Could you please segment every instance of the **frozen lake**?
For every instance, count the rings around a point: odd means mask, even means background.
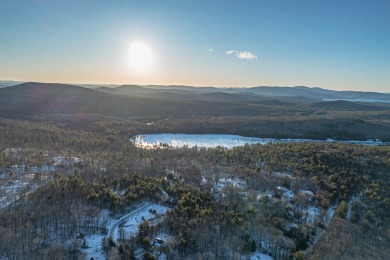
[[[236,135],[214,134],[172,134],[166,133],[164,134],[150,134],[136,135],[130,139],[137,147],[149,149],[160,147],[166,145],[177,148],[184,147],[201,147],[208,148],[220,146],[227,148],[231,148],[239,146],[243,146],[246,144],[261,144],[287,142],[336,142],[371,145],[381,145],[388,144],[382,142],[379,140],[355,141],[336,141],[331,139],[325,140],[299,139],[284,139],[262,138],[245,137]]]

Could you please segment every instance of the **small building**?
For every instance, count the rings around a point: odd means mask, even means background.
[[[165,241],[166,240],[156,237],[158,238],[154,238],[154,242],[153,240],[154,244],[162,245]]]

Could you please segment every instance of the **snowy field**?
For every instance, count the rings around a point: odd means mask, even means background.
[[[245,137],[236,135],[214,134],[151,134],[137,135],[131,138],[131,142],[135,144],[135,146],[142,148],[151,149],[164,146],[165,145],[176,148],[185,147],[193,148],[191,147],[208,148],[220,146],[227,148],[231,148],[248,144],[260,144],[288,142],[335,142],[370,145],[383,145],[389,143],[384,143],[379,140],[355,141],[336,141],[332,139],[323,140],[303,139],[284,139],[262,138]]]

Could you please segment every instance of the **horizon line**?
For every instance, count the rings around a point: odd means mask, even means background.
[[[323,87],[314,86],[298,85],[266,85],[244,86],[224,86],[202,85],[176,84],[148,84],[126,83],[88,83],[66,82],[57,82],[35,81],[11,80],[0,80],[0,82],[14,82],[19,84],[28,83],[58,84],[71,85],[81,86],[92,85],[97,86],[95,85],[102,86],[120,86],[131,85],[143,87],[151,86],[172,87],[184,87],[207,88],[217,88],[222,89],[226,88],[237,89],[247,89],[259,87],[267,87],[271,88],[275,87],[286,88],[294,88],[301,87],[313,89],[317,88],[318,89],[323,89],[335,91],[340,92],[346,91],[359,92],[377,93],[390,94],[390,92],[373,91],[365,90],[354,90],[350,89],[346,90],[335,89]],[[5,86],[10,87],[15,85]]]

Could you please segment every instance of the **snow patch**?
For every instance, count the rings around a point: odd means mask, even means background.
[[[283,192],[283,196],[282,194],[283,198],[284,198],[288,200],[292,200],[294,197],[295,196],[293,191],[290,190],[284,187],[278,186],[277,189],[282,191]]]
[[[306,215],[306,222],[309,222],[314,224],[317,217],[318,216],[320,215],[320,209],[319,209],[315,207],[312,206],[310,207],[306,210],[307,217]]]
[[[291,174],[285,173],[275,172],[274,175],[278,177],[283,177],[291,179],[293,179],[293,178]]]
[[[258,252],[253,253],[250,257],[250,260],[273,260],[273,257],[269,256],[269,255]]]
[[[217,185],[214,186],[214,190],[220,192],[225,186],[230,185],[236,188],[245,189],[246,187],[246,183],[245,181],[238,178],[222,178],[218,181]]]
[[[299,192],[309,196],[312,197],[314,197],[314,193],[312,191],[308,190],[300,190]]]

